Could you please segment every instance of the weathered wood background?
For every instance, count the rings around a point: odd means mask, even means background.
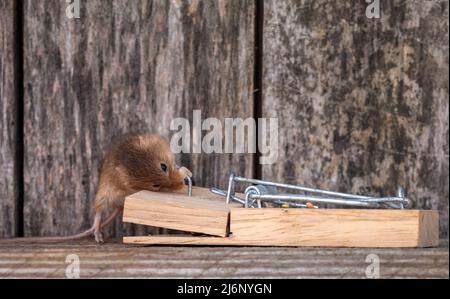
[[[16,43],[15,12],[15,5],[14,1],[0,0],[0,237],[9,237],[17,235],[17,199],[16,164],[16,144],[17,125],[16,85],[15,78],[16,60],[15,49]]]
[[[404,187],[415,208],[440,209],[441,236],[448,236],[449,154],[449,89],[448,1],[381,1],[381,19],[368,19],[365,13],[367,5],[364,1],[300,1],[294,0],[282,1],[270,0],[265,2],[263,77],[263,117],[278,117],[280,121],[280,151],[277,163],[263,167],[263,177],[318,186],[328,189],[375,194],[395,195],[398,184]]]
[[[82,5],[81,20],[70,20],[65,17],[66,5],[64,1],[39,1],[30,0],[25,2],[25,104],[25,175],[24,230],[26,235],[40,235],[73,233],[89,226],[92,221],[92,204],[97,184],[97,171],[104,151],[115,135],[127,132],[156,132],[169,137],[170,121],[180,116],[192,119],[192,109],[201,109],[204,115],[227,117],[235,115],[246,118],[253,115],[252,101],[253,55],[253,5],[240,1],[87,1]],[[183,164],[194,170],[196,183],[202,185],[217,184],[232,168],[247,175],[252,175],[252,156],[193,155],[183,157]]]
[[[20,0],[0,0],[0,218],[0,236],[16,236],[20,227],[26,236],[69,234],[87,228],[92,220],[92,205],[101,157],[114,136],[127,132],[153,131],[171,137],[169,125],[172,119],[182,116],[192,120],[192,110],[201,109],[203,118],[248,117],[279,117],[280,131],[279,160],[274,164],[257,167],[255,155],[196,154],[180,156],[182,164],[194,170],[196,185],[223,187],[231,170],[243,175],[303,183],[337,190],[392,195],[398,185],[404,185],[416,208],[440,209],[441,216],[441,237],[448,238],[449,153],[448,126],[448,0],[422,1],[381,1],[382,19],[368,19],[365,14],[367,3],[362,1],[264,0],[264,10],[255,10],[261,1],[222,0],[160,1],[143,0],[81,1],[81,19],[66,18],[67,3],[62,0],[25,1],[16,7]],[[17,196],[20,141],[16,139],[17,102],[24,107],[24,144],[23,171],[24,195]],[[16,55],[19,49],[24,55],[22,82],[15,82]],[[108,234],[133,233],[138,229],[118,224]],[[20,7],[24,23],[16,22],[15,13]],[[255,51],[255,41],[262,38],[263,51]],[[23,49],[16,48],[17,38],[23,38]],[[264,20],[260,37],[255,25]],[[24,96],[17,91],[17,84],[23,84]],[[23,223],[16,222],[23,213]]]

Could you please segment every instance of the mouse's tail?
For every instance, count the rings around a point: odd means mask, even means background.
[[[29,244],[38,243],[58,243],[82,239],[88,237],[92,235],[94,231],[93,227],[81,233],[68,236],[58,237],[28,237],[18,238],[4,239],[0,239],[0,244],[12,244],[25,243]]]
[[[59,243],[76,240],[82,239],[93,235],[95,230],[95,226],[92,226],[91,228],[81,233],[68,236],[60,237],[54,236],[56,237],[30,237],[18,238],[4,239],[0,239],[0,244],[19,244],[17,243],[23,244],[50,243],[48,244],[55,243]],[[116,209],[105,221],[101,223],[100,227],[103,228],[110,224],[122,211],[122,209]]]

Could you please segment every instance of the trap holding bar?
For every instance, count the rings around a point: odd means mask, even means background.
[[[403,188],[399,186],[396,197],[375,197],[338,192],[302,186],[247,178],[236,176],[232,172],[229,178],[227,192],[216,188],[211,188],[210,191],[214,193],[225,197],[228,204],[233,200],[242,204],[248,208],[262,208],[264,202],[270,202],[285,207],[308,208],[319,208],[313,204],[331,204],[364,208],[385,208],[404,209],[404,207],[409,205],[410,201],[405,196],[405,192]],[[252,184],[245,191],[245,199],[239,198],[235,193],[235,184],[238,182]],[[278,193],[277,188],[280,188],[305,192],[309,195],[303,194]]]

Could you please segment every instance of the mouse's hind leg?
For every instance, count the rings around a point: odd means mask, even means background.
[[[102,243],[104,242],[103,238],[102,229],[107,226],[114,220],[116,219],[119,214],[124,210],[120,208],[116,208],[113,212],[106,220],[102,222],[102,213],[101,211],[97,211],[95,215],[93,227],[93,232],[97,243]]]
[[[94,236],[97,243],[103,243],[103,236],[101,232],[101,224],[102,212],[100,211],[96,211],[94,219],[93,230],[94,228]]]
[[[95,215],[93,228],[95,239],[98,243],[103,243],[102,228],[114,220],[117,216],[123,209],[125,197],[125,194],[123,190],[109,183],[105,183],[105,180],[101,180],[96,196],[95,205]],[[111,209],[113,207],[113,212],[110,217],[102,222],[102,216]]]

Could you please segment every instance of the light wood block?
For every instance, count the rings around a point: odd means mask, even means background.
[[[438,246],[438,211],[400,210],[362,210],[354,209],[350,210],[332,209],[313,210],[303,209],[239,209],[231,208],[231,226],[232,236],[223,238],[216,237],[170,236],[159,236],[125,237],[123,242],[129,244],[154,245],[196,245],[205,246],[209,245],[228,246],[300,246],[339,247],[434,247]]]
[[[246,244],[269,246],[315,246],[338,247],[431,247],[438,246],[438,211],[402,210],[387,210],[337,209],[231,209],[231,230],[234,239]]]
[[[237,242],[232,238],[226,237],[210,237],[200,236],[202,237],[186,236],[163,235],[161,236],[138,236],[124,237],[122,242],[126,244],[145,245],[184,245],[207,246],[216,246],[244,245]]]
[[[123,217],[124,222],[139,224],[191,232],[200,233],[217,236],[224,236],[228,235],[230,206],[226,204],[224,198],[210,193],[209,190],[202,188],[193,188],[193,197],[189,197],[183,190],[177,193],[167,193],[144,191],[128,196],[125,201]]]

